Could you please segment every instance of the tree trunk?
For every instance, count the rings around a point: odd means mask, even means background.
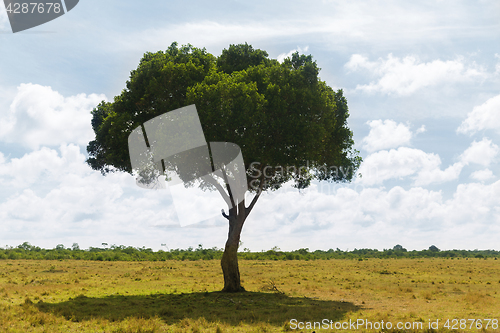
[[[227,240],[221,262],[224,279],[224,287],[222,291],[227,292],[236,292],[245,291],[245,289],[241,286],[237,255],[242,228],[246,218],[246,214],[245,201],[239,203],[237,207],[229,210],[229,231]]]
[[[245,207],[245,201],[244,199],[235,206],[235,202],[239,202],[239,198],[234,198],[230,188],[226,177],[225,181],[228,191],[228,195],[231,202],[230,206],[234,208],[229,209],[229,215],[226,215],[222,209],[222,214],[229,222],[229,232],[221,262],[221,266],[224,278],[224,287],[222,291],[227,292],[236,292],[245,291],[245,289],[241,286],[237,254],[240,241],[240,236],[245,220],[252,210],[263,190],[265,182],[263,177],[259,179],[260,183],[255,195],[250,204],[249,207]]]

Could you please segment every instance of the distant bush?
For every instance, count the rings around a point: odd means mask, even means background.
[[[201,244],[194,250],[191,246],[187,249],[172,249],[168,251],[160,250],[156,252],[149,248],[140,248],[112,245],[108,248],[97,248],[81,249],[75,242],[71,248],[65,249],[61,243],[55,249],[42,249],[26,242],[16,247],[0,248],[0,260],[13,259],[60,260],[67,259],[105,261],[150,261],[183,260],[187,261],[221,259],[224,249],[216,248],[204,249]],[[311,252],[307,247],[292,251],[282,251],[277,246],[268,251],[252,252],[248,249],[238,253],[239,258],[245,260],[320,260],[341,259],[364,260],[372,258],[424,258],[428,257],[455,258],[473,258],[484,259],[500,257],[500,251],[492,250],[449,250],[443,251],[432,245],[429,249],[418,251],[406,251],[400,244],[390,249],[385,249],[381,251],[374,249],[356,249],[349,251],[343,251],[339,249],[319,250]]]

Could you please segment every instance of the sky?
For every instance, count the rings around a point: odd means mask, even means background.
[[[242,247],[259,252],[276,246],[284,250],[307,248],[314,250],[367,248],[386,249],[398,244],[410,250],[422,250],[434,245],[441,249],[500,249],[500,19],[500,4],[497,0],[379,1],[260,1],[225,0],[184,2],[178,1],[82,0],[72,11],[46,24],[13,35],[4,7],[0,7],[0,247],[16,246],[24,242],[46,248],[77,243],[83,248],[100,247],[102,243],[157,249],[224,247],[228,226],[222,215],[212,227],[180,227],[177,213],[190,212],[196,204],[188,201],[175,206],[168,190],[156,191],[138,188],[132,175],[120,173],[103,176],[86,165],[86,146],[94,137],[90,122],[90,111],[103,100],[110,101],[125,88],[125,83],[145,52],[164,50],[174,41],[202,48],[217,56],[231,44],[248,43],[269,53],[269,57],[282,60],[296,51],[312,55],[321,69],[320,78],[335,89],[343,89],[350,109],[349,126],[363,161],[359,171],[362,176],[347,184],[315,183],[300,192],[288,185],[277,191],[263,194],[247,219],[241,237]]]

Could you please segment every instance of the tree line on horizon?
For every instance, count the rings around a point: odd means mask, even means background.
[[[150,248],[112,245],[108,247],[104,242],[102,248],[92,247],[82,250],[76,242],[68,249],[62,243],[51,249],[46,249],[31,245],[28,241],[15,247],[0,248],[0,259],[58,260],[83,260],[106,261],[155,261],[178,260],[221,260],[224,250],[216,247],[210,248],[203,248],[202,243],[196,248],[162,250],[154,251]],[[267,251],[253,252],[246,248],[237,253],[240,260],[313,260],[352,259],[361,260],[377,258],[381,259],[396,258],[467,258],[476,258],[483,259],[492,258],[496,260],[500,255],[500,251],[494,250],[441,250],[432,244],[428,249],[408,251],[400,245],[396,245],[391,249],[380,250],[376,249],[358,249],[344,251],[339,249],[320,250],[310,251],[307,247],[292,251],[282,251],[277,246]]]

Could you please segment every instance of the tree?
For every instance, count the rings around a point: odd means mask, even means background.
[[[229,207],[228,213],[221,213],[229,221],[229,232],[221,263],[224,279],[224,291],[232,292],[244,290],[240,283],[237,255],[242,227],[263,191],[278,189],[290,180],[299,190],[308,187],[312,180],[342,182],[351,181],[361,162],[361,158],[353,147],[352,133],[347,125],[348,111],[347,102],[341,90],[335,91],[318,78],[319,69],[311,56],[295,54],[280,63],[276,60],[270,59],[265,51],[253,49],[249,44],[232,45],[217,58],[201,49],[189,45],[180,47],[175,42],[164,52],[146,53],[135,70],[131,72],[130,78],[121,94],[115,97],[113,103],[101,102],[92,112],[92,124],[96,137],[87,147],[89,155],[87,162],[93,169],[99,170],[104,174],[118,170],[133,173],[127,146],[127,138],[132,130],[146,121],[169,111],[195,103],[207,142],[231,142],[240,146],[244,158],[248,190],[255,194],[248,205],[244,201]],[[228,187],[226,195],[234,202],[231,192]]]
[[[403,245],[398,244],[394,246],[393,249],[395,251],[401,251],[405,252],[408,250],[406,249],[402,246]]]
[[[428,250],[432,252],[439,252],[440,250],[439,248],[434,245],[431,245]]]

